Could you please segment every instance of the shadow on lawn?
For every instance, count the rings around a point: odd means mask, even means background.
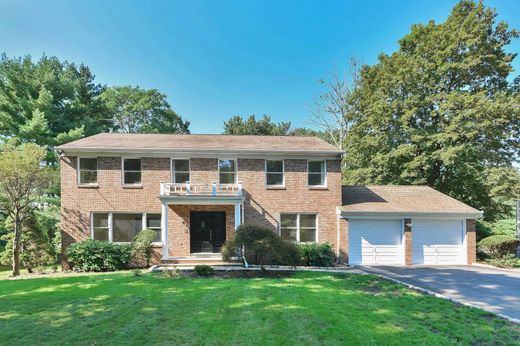
[[[291,337],[304,343],[320,343],[320,339],[341,343],[368,337],[374,340],[389,341],[432,334],[435,341],[463,342],[499,333],[504,329],[520,334],[519,329],[493,316],[474,309],[463,308],[448,302],[414,292],[372,276],[330,274],[326,273],[299,273],[293,277],[281,279],[206,279],[180,278],[174,279],[150,275],[135,277],[125,274],[118,274],[9,281],[2,281],[0,289],[0,343],[37,341],[44,343],[60,340],[64,343],[121,342],[150,342],[149,334],[155,335],[157,342],[161,340],[175,343],[238,342],[251,335],[269,331],[283,339]],[[267,335],[262,337],[262,342],[278,341]]]

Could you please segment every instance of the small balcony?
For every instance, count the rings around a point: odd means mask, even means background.
[[[212,196],[216,197],[231,196],[238,197],[242,196],[242,185],[240,181],[238,184],[220,184],[215,181],[211,183],[192,183],[188,182],[184,183],[179,183],[161,182],[160,187],[160,196]]]

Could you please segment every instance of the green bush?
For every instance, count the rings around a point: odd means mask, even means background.
[[[210,276],[214,275],[214,269],[208,265],[196,265],[194,268],[195,271],[197,275],[202,276]]]
[[[133,240],[132,245],[132,259],[134,265],[140,267],[144,266],[149,267],[152,254],[152,246],[156,236],[156,232],[154,230],[146,229],[141,231],[137,234]]]
[[[516,221],[513,217],[508,219],[503,219],[491,222],[487,221],[478,220],[476,229],[477,233],[477,241],[493,235],[510,235],[514,236],[516,233]]]
[[[520,240],[510,235],[494,235],[489,237],[485,238],[478,243],[478,250],[488,256],[494,258],[502,258],[509,254],[516,252],[516,250],[520,245]]]
[[[310,243],[306,244],[299,244],[298,246],[302,257],[302,261],[304,265],[309,266],[317,266],[324,267],[333,266],[336,259],[336,255],[331,244],[327,243],[318,244],[316,243]]]
[[[488,260],[488,263],[497,267],[503,268],[507,268],[520,267],[520,259],[515,256],[515,255],[511,254],[507,254],[507,255],[501,258],[495,258]]]
[[[100,272],[120,270],[128,267],[132,252],[132,248],[130,244],[119,244],[89,239],[84,241],[72,244],[66,249],[66,253],[69,262],[75,271]]]
[[[232,257],[236,256],[236,249],[235,249],[229,246],[234,242],[230,241],[227,241],[222,245],[221,250],[222,259],[225,261],[231,261]]]
[[[243,224],[237,228],[234,239],[227,242],[222,252],[224,258],[236,257],[241,258],[245,256],[250,263],[255,264],[259,264],[263,270],[265,264],[271,264],[275,263],[296,266],[300,261],[299,252],[294,243],[282,240],[278,235],[274,233],[271,229],[251,224]]]

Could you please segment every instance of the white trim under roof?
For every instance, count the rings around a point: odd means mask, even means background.
[[[426,212],[386,211],[345,211],[337,208],[338,217],[343,218],[387,218],[437,218],[470,219],[474,219],[481,218],[483,214],[483,211],[473,212],[430,212],[424,211]]]
[[[136,155],[142,157],[173,157],[181,159],[198,158],[213,158],[226,157],[260,159],[308,159],[335,160],[341,158],[345,152],[339,150],[331,151],[326,150],[322,151],[288,150],[246,150],[234,149],[230,150],[214,149],[146,149],[118,148],[114,149],[104,148],[58,148],[56,150],[68,156],[82,156],[86,154],[110,157],[118,157],[122,156],[129,157]]]

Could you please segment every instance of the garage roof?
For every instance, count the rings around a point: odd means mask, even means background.
[[[344,214],[411,214],[466,214],[473,217],[478,217],[482,216],[482,212],[472,207],[446,195],[428,186],[392,185],[371,185],[367,186],[342,186],[342,205],[338,209]]]

